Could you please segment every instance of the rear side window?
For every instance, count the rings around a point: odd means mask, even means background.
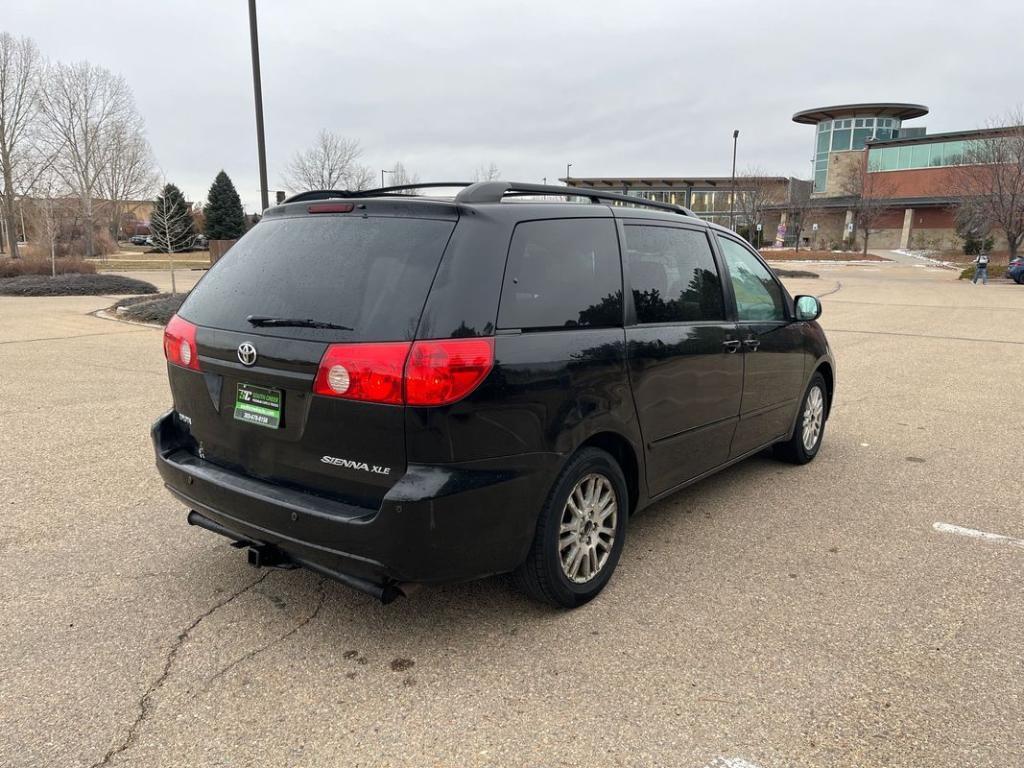
[[[197,325],[236,331],[316,339],[338,337],[355,341],[388,341],[413,339],[423,305],[454,222],[401,217],[321,216],[263,220],[243,238],[200,281],[181,308],[181,316]],[[302,328],[255,328],[246,321],[248,315],[306,319],[350,327],[353,332]]]
[[[730,277],[736,300],[737,316],[740,321],[784,321],[786,317],[785,306],[781,288],[764,265],[747,248],[727,237],[717,236],[730,273]]]
[[[723,321],[725,313],[722,285],[707,236],[703,232],[686,229],[643,225],[626,225],[625,230],[625,257],[628,265],[632,294],[638,323]]]
[[[516,226],[512,239],[505,272],[498,318],[498,328],[543,329],[622,326],[622,295],[621,272],[615,226],[611,219],[568,219],[525,222]]]

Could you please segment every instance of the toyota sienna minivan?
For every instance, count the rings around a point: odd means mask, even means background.
[[[791,296],[758,254],[733,232],[701,219],[685,208],[607,192],[504,182],[465,183],[453,198],[420,196],[429,185],[358,192],[319,191],[301,194],[272,209],[199,282],[165,330],[164,345],[173,406],[152,428],[158,468],[168,489],[189,509],[188,522],[230,538],[256,566],[306,567],[389,602],[409,584],[451,582],[513,571],[527,594],[562,607],[580,606],[602,591],[622,555],[630,516],[681,488],[771,446],[783,460],[806,464],[820,448],[834,393],[835,365],[818,319],[822,307],[814,296]]]

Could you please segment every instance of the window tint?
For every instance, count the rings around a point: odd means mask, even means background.
[[[707,237],[703,232],[669,227],[627,225],[625,229],[626,253],[632,292],[638,323],[649,323],[724,320],[724,305],[720,280]]]
[[[181,308],[181,315],[192,323],[221,329],[252,332],[253,328],[245,319],[251,314],[285,318],[310,319],[349,327],[355,330],[343,333],[346,340],[384,341],[413,339],[427,293],[453,226],[453,222],[399,217],[323,216],[265,219],[249,232],[199,282]],[[338,337],[338,330],[262,327],[259,334],[322,339]]]
[[[618,326],[622,324],[622,298],[621,275],[615,226],[610,219],[571,219],[527,222],[517,225],[512,239],[504,279],[498,321],[499,328],[521,328],[526,329]]]
[[[748,249],[729,238],[718,236],[718,241],[721,247],[729,269],[731,281],[735,295],[739,320],[786,320],[783,296],[780,287],[767,269]]]

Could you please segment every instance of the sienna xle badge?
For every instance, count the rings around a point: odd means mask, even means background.
[[[164,343],[174,407],[152,427],[158,467],[168,489],[189,508],[188,521],[246,546],[254,566],[307,567],[388,602],[412,582],[439,583],[513,571],[528,594],[558,605],[576,607],[600,593],[623,555],[629,519],[652,502],[769,446],[792,463],[810,462],[820,448],[834,393],[835,371],[814,296],[791,297],[755,251],[731,231],[703,221],[684,208],[604,192],[503,182],[304,193],[276,206],[207,273],[166,328]],[[418,189],[462,186],[455,198],[418,196]],[[583,194],[592,204],[565,203],[565,197]]]

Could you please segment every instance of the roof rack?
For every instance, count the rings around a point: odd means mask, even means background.
[[[316,190],[299,193],[284,200],[283,203],[288,203],[336,198],[357,198],[372,197],[393,194],[399,194],[410,190],[451,187],[471,187],[475,182],[462,181],[451,182],[416,183],[361,190]]]
[[[456,195],[455,201],[459,203],[475,203],[500,202],[504,196],[541,195],[569,196],[589,198],[593,204],[603,201],[616,201],[633,205],[654,208],[692,217],[697,217],[691,210],[679,205],[648,200],[643,198],[587,188],[498,181],[477,182],[467,186]]]
[[[317,190],[300,193],[287,198],[284,203],[340,198],[353,199],[402,194],[411,190],[458,187],[463,188],[455,197],[456,203],[485,203],[500,202],[504,197],[533,195],[586,197],[593,203],[604,201],[613,201],[662,210],[692,217],[697,217],[691,210],[679,205],[649,200],[643,198],[587,188],[500,181],[472,182],[460,181],[449,182],[417,183],[362,190]]]

